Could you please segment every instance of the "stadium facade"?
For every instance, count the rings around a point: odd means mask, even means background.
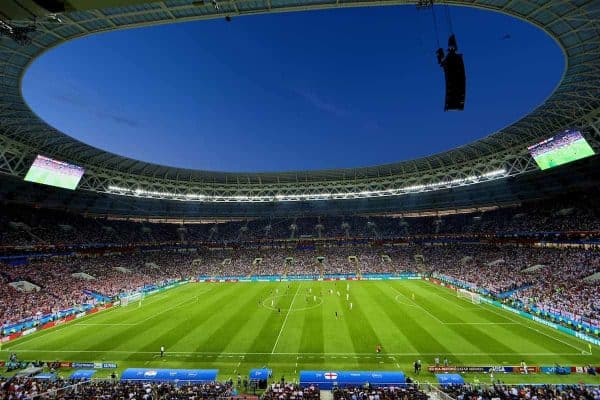
[[[115,155],[80,142],[48,125],[28,107],[21,93],[21,81],[28,66],[47,50],[70,40],[101,32],[159,24],[266,13],[345,7],[416,4],[412,1],[268,0],[235,0],[214,2],[194,2],[190,0],[147,1],[131,0],[57,1],[66,10],[55,15],[30,0],[7,0],[0,5],[0,12],[14,25],[28,25],[35,14],[38,22],[29,44],[19,44],[6,37],[0,37],[0,150],[1,196],[6,201],[26,202],[93,213],[189,217],[316,214],[360,212],[368,213],[425,211],[474,207],[515,202],[597,184],[599,167],[597,156],[548,171],[541,172],[526,148],[564,129],[579,129],[597,153],[600,147],[600,3],[592,0],[565,2],[550,1],[500,0],[450,1],[445,4],[470,6],[503,13],[526,21],[543,30],[554,39],[564,52],[566,67],[562,80],[548,99],[534,111],[512,124],[477,141],[446,152],[414,160],[363,168],[273,173],[229,173],[172,168]],[[76,192],[34,186],[21,181],[38,153],[82,166],[86,171]]]

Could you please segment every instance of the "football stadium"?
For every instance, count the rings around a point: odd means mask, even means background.
[[[210,0],[1,0],[0,5],[0,339],[0,397],[7,399],[257,399],[272,400],[531,399],[600,399],[600,53],[600,2],[593,0]],[[563,63],[560,79],[542,102],[499,130],[476,132],[479,138],[433,154],[369,166],[265,172],[236,172],[168,166],[96,147],[73,132],[59,131],[24,95],[25,73],[61,46],[112,35],[112,31],[143,32],[181,22],[203,25],[219,19],[228,28],[241,21],[297,11],[298,21],[327,9],[327,19],[345,11],[408,8],[436,21],[446,18],[452,30],[451,12],[457,25],[462,8],[514,20],[540,32],[560,49]],[[474,105],[465,92],[479,89],[465,76],[472,58],[462,56],[453,33],[427,55],[445,83],[445,107],[431,119],[446,120]],[[323,114],[346,117],[348,112],[309,93],[299,94]],[[117,115],[110,117],[128,129],[138,128],[138,123]],[[103,64],[95,66],[90,82],[102,79]],[[424,132],[402,138],[417,141]],[[498,114],[506,106],[495,99]],[[365,149],[375,139],[365,135]],[[248,150],[247,158],[263,157]],[[501,43],[514,39],[503,33]]]

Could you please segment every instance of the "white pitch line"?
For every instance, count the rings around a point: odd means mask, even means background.
[[[74,326],[134,326],[138,324],[136,323],[89,323],[81,322],[83,323],[78,323],[72,325]]]
[[[394,287],[389,284],[388,285],[389,287],[397,293],[401,295],[413,303],[419,308],[422,310],[441,324],[446,324],[433,314],[417,303],[413,300],[409,298]]]
[[[294,295],[291,303],[288,310],[278,335],[275,343],[272,350],[271,354],[274,354],[276,348],[279,340],[286,324],[288,318],[293,306],[296,297],[298,293],[301,286],[301,284],[299,284],[297,290]]]
[[[561,339],[548,334],[526,324],[525,324],[518,320],[514,319],[510,317],[510,313],[508,310],[504,310],[504,313],[501,313],[496,310],[492,308],[494,306],[483,307],[483,303],[479,305],[485,309],[491,311],[496,314],[512,321],[522,326],[532,330],[549,338],[557,341],[568,346],[581,352],[585,351],[585,350],[577,347]]]
[[[446,322],[445,325],[519,325],[519,323],[515,322],[498,323],[492,322]]]
[[[373,353],[293,353],[283,352],[279,353],[261,352],[230,353],[212,352],[173,351],[172,351],[169,351],[169,355],[183,355],[192,354],[210,357],[221,356],[230,354],[237,355],[266,355],[289,356],[296,356],[300,354],[304,355],[304,358],[315,358],[315,356],[327,357],[345,355],[354,356],[354,358],[374,358]],[[558,353],[554,352],[532,353],[523,353],[519,352],[505,353],[476,352],[468,353],[429,353],[408,352],[404,353],[387,353],[388,355],[403,356],[451,355],[460,356],[478,356],[493,355],[516,356],[561,356],[585,355],[580,352],[572,353]],[[18,351],[24,353],[36,352],[43,353],[102,353],[125,354],[152,354],[159,358],[155,351],[138,351],[134,350],[130,351],[124,350],[65,350],[19,349]],[[12,349],[0,350],[0,353],[10,353]]]
[[[461,305],[457,304],[457,302],[437,293],[435,291],[431,291],[430,293],[451,303],[455,306],[461,308],[461,309],[465,309],[466,308]],[[427,285],[429,285],[428,282]]]
[[[212,290],[212,288],[210,288],[206,290],[199,293],[195,293],[195,297],[192,297],[176,304],[157,313],[135,323],[136,324],[141,324],[156,317],[165,313],[181,306],[191,301],[196,300],[196,299],[200,293],[201,294],[208,292]]]

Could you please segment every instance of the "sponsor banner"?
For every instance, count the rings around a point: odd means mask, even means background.
[[[589,336],[586,334],[546,320],[528,313],[506,305],[491,299],[484,296],[480,296],[480,300],[485,303],[498,307],[527,319],[532,320],[544,325],[578,338],[600,347],[600,339]],[[442,284],[434,279],[430,279],[430,281],[439,285]]]
[[[42,330],[54,327],[56,324],[56,322],[52,321],[53,322],[49,322],[45,324],[40,327],[40,330]]]
[[[75,369],[81,368],[88,369],[92,368],[93,369],[95,364],[93,363],[95,362],[72,362],[72,368],[77,368]]]
[[[117,364],[116,363],[98,362],[94,362],[93,364],[95,369],[115,369],[117,368]]]
[[[62,368],[72,368],[72,364],[71,362],[61,361],[63,362],[59,362],[59,367]]]
[[[540,372],[540,371],[539,367],[535,366],[527,366],[527,373],[536,373]],[[523,368],[519,366],[515,366],[513,372],[522,374],[523,373],[525,372],[524,368]]]
[[[122,372],[121,379],[123,381],[141,381],[164,382],[215,382],[219,370],[213,369],[208,370],[192,369],[157,369],[135,368],[129,368]]]
[[[361,386],[367,383],[373,386],[403,386],[406,381],[405,375],[399,371],[300,371],[300,386],[307,386],[313,384],[317,385],[322,389],[329,390],[336,386],[342,387],[347,386]]]
[[[473,373],[487,373],[492,371],[499,373],[513,373],[513,367],[503,366],[429,366],[427,371],[434,373],[446,373],[450,372]]]
[[[21,332],[21,336],[25,336],[33,333],[37,331],[37,328],[33,327],[35,328],[30,328],[25,330]]]
[[[23,330],[20,332],[16,332],[10,335],[0,338],[0,342],[4,343],[22,336],[30,334],[36,331],[47,329],[63,324],[72,320],[80,318],[86,315],[110,308],[115,304],[113,303],[108,303],[102,306],[94,308],[89,308],[85,311],[75,314],[71,314],[63,318],[52,321],[45,322],[41,321],[41,326],[31,328]]]
[[[559,329],[568,333],[570,332],[574,332],[574,336],[589,342],[597,346],[600,346],[600,339],[591,337],[587,335],[580,332],[576,332],[564,327],[560,326]]]
[[[524,369],[519,366],[428,366],[428,371],[434,373],[448,373],[452,372],[467,373],[488,373],[492,372],[499,373],[522,373]],[[528,366],[527,369],[528,373],[536,373],[540,371],[540,368],[536,366]]]
[[[563,375],[570,374],[575,367],[567,367],[547,366],[543,366],[539,368],[541,373],[550,374],[556,374]]]
[[[84,369],[114,369],[118,368],[116,363],[98,362],[72,362],[71,364],[72,368],[79,369],[83,368]]]
[[[350,281],[367,280],[415,280],[422,279],[421,275],[408,273],[397,275],[383,274],[366,274],[361,277],[354,275],[337,275],[339,274],[325,275],[323,278],[316,275],[292,275],[285,277],[278,275],[271,275],[253,276],[249,278],[240,276],[223,276],[217,277],[199,276],[197,279],[198,282],[212,283],[223,282],[233,283],[240,282],[277,282],[300,281],[342,281],[346,280]]]
[[[463,377],[459,374],[436,374],[436,378],[441,386],[456,385],[464,385],[465,382]]]
[[[268,380],[272,375],[272,370],[270,369],[265,368],[262,368],[258,369],[251,369],[249,373],[249,379],[252,380]]]

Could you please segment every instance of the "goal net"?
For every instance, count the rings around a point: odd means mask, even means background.
[[[120,306],[126,306],[131,302],[139,301],[143,298],[143,294],[139,292],[135,293],[134,293],[121,297],[120,302]]]
[[[481,302],[480,295],[478,294],[465,289],[458,289],[457,294],[459,298],[463,298],[468,300],[472,302],[474,304],[480,304]]]

